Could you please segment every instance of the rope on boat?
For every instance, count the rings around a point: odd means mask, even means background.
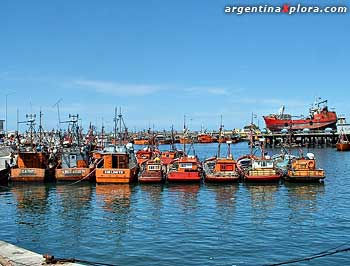
[[[119,265],[106,263],[95,262],[84,260],[72,258],[56,258],[53,256],[48,254],[44,254],[43,256],[45,259],[45,263],[48,264],[59,264],[69,262],[73,263],[77,262],[82,263],[88,265],[92,265],[109,266],[117,266]]]
[[[283,262],[270,264],[265,264],[262,266],[275,266],[291,264],[299,262],[312,260],[318,258],[329,256],[339,253],[345,252],[349,252],[350,250],[350,248],[336,249],[350,243],[350,241],[349,241],[336,247],[331,248],[327,250],[311,255],[306,257],[298,258]]]
[[[84,180],[90,176],[95,172],[97,168],[94,168],[96,169],[92,169],[94,170],[92,171],[87,175],[79,180],[74,182],[70,184],[67,185],[73,185],[78,183]],[[97,161],[95,165],[97,166],[103,159],[102,157],[99,161]]]

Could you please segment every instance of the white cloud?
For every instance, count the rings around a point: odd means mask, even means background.
[[[101,93],[116,95],[124,95],[141,96],[154,93],[165,89],[159,86],[147,85],[127,84],[123,84],[116,82],[96,80],[78,79],[79,80],[74,80],[69,84],[80,88],[92,90]]]

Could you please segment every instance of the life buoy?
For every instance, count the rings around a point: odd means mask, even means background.
[[[309,169],[313,169],[315,164],[314,161],[309,161],[308,164]]]

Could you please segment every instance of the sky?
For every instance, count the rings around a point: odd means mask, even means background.
[[[349,95],[350,70],[350,14],[297,14],[293,15],[257,14],[244,15],[224,14],[225,5],[260,4],[283,4],[287,1],[180,0],[176,1],[147,0],[137,1],[35,0],[31,1],[3,0],[0,5],[0,120],[5,118],[6,93],[8,105],[8,129],[15,129],[17,112],[21,121],[25,119],[25,114],[43,112],[43,124],[46,129],[56,128],[58,123],[57,110],[54,104],[59,101],[61,120],[66,119],[69,114],[79,113],[85,128],[91,122],[101,128],[102,123],[111,130],[115,106],[121,107],[126,124],[130,130],[140,130],[150,127],[157,130],[170,129],[171,125],[180,130],[183,126],[183,118],[186,114],[189,130],[215,129],[219,127],[221,114],[226,129],[242,127],[250,122],[252,113],[257,115],[255,122],[264,128],[263,115],[277,112],[281,105],[285,105],[286,112],[296,115],[302,114],[307,115],[309,106],[317,96],[329,100],[329,107],[334,107],[339,114],[350,115]],[[315,1],[303,0],[289,2],[321,5],[342,3],[338,1]]]

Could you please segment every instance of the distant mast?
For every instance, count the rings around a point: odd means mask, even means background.
[[[220,123],[219,134],[218,149],[217,157],[220,158],[221,154],[220,145],[221,147],[221,139],[223,127],[222,116],[221,114],[220,119]]]

